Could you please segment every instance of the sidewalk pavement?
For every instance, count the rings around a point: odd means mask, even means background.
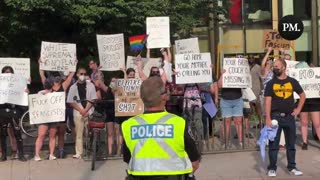
[[[278,159],[278,169],[276,178],[268,178],[266,175],[266,168],[269,161],[263,162],[261,160],[260,153],[257,151],[233,153],[213,154],[203,155],[200,168],[196,173],[197,180],[249,180],[272,179],[279,179],[283,180],[288,179],[315,180],[320,178],[320,149],[309,145],[309,150],[305,151],[301,151],[301,147],[297,146],[297,154],[296,158],[297,166],[300,170],[304,172],[304,176],[296,177],[287,173],[286,166],[286,157],[284,149],[280,151]],[[27,162],[20,162],[16,160],[11,160],[4,162],[0,162],[0,180],[76,180],[124,180],[126,164],[120,159],[114,160],[99,161],[97,162],[95,171],[91,171],[91,161],[78,160],[76,159],[68,158],[61,160],[52,160],[54,161],[45,160],[38,162],[31,160]]]

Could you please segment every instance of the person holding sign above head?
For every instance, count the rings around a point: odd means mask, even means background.
[[[79,159],[81,158],[83,151],[83,132],[85,127],[88,122],[88,116],[93,113],[93,106],[90,102],[84,101],[79,102],[76,100],[92,100],[97,99],[96,89],[95,88],[94,84],[88,81],[87,82],[85,77],[87,73],[85,68],[80,67],[77,71],[77,78],[78,78],[77,82],[73,84],[70,88],[69,93],[67,98],[67,102],[74,110],[74,118],[76,134],[76,141],[75,148],[76,154],[72,157]]]
[[[104,77],[103,72],[99,70],[99,67],[98,62],[97,62],[94,60],[90,60],[89,63],[89,67],[92,72],[90,76],[90,80],[94,83],[97,93],[98,98],[101,99],[101,92],[98,86],[98,85],[100,82],[100,81],[104,82]]]
[[[49,160],[55,160],[56,158],[54,154],[54,153],[56,142],[57,123],[55,122],[51,123],[40,124],[38,127],[38,136],[35,143],[35,155],[34,159],[35,161],[39,161],[43,160],[40,157],[40,151],[42,147],[43,143],[44,140],[48,130],[49,130]],[[44,90],[38,92],[38,94],[47,95],[45,94],[52,93],[52,89],[54,82],[54,81],[53,77],[49,77],[45,79],[44,84]]]
[[[63,92],[67,93],[67,91],[73,79],[73,77],[75,73],[73,72],[68,73],[68,76],[66,77],[62,77],[59,72],[55,72],[51,74],[51,78],[53,79],[53,83],[52,90],[54,92]],[[58,134],[58,138],[59,158],[64,158],[65,155],[64,150],[64,136],[66,132],[66,122],[67,121],[56,124],[57,126]],[[39,68],[39,71],[42,83],[44,84],[46,80],[45,72]],[[67,111],[66,114],[67,116]]]
[[[16,128],[12,120],[13,118],[16,122],[20,118],[23,113],[23,110],[21,106],[5,103],[7,104],[1,104],[0,107],[0,125],[1,147],[2,155],[0,161],[6,161],[7,159],[7,132],[8,134],[11,142],[12,150],[12,158],[15,158],[17,150],[18,150],[18,158],[20,161],[24,161],[28,160],[24,157],[23,142],[23,140],[22,140],[20,128]],[[6,66],[2,68],[2,74],[7,73],[13,74],[14,72],[12,67],[10,66]],[[10,109],[14,109],[15,112],[14,112]],[[19,124],[19,121],[14,123]],[[25,91],[28,92],[27,88]]]
[[[188,175],[194,173],[199,167],[200,155],[195,145],[194,141],[189,134],[186,122],[183,118],[165,111],[165,106],[168,96],[163,81],[158,77],[151,77],[142,82],[140,90],[141,97],[146,109],[144,113],[131,118],[123,123],[121,127],[124,136],[123,157],[124,162],[128,163],[128,175],[127,179],[148,180],[156,179],[158,180],[181,179],[187,179]]]
[[[306,97],[304,92],[298,81],[286,75],[286,63],[283,59],[279,59],[274,62],[273,71],[275,77],[267,83],[265,91],[265,102],[266,122],[267,126],[272,127],[271,120],[273,119],[277,120],[279,125],[278,127],[277,134],[274,141],[269,141],[269,159],[270,163],[268,167],[268,176],[272,177],[276,176],[278,151],[279,151],[279,146],[281,131],[283,130],[285,135],[286,143],[286,151],[288,163],[287,168],[292,174],[297,176],[304,174],[296,168],[295,156],[296,156],[295,142],[296,140],[296,130],[295,117],[300,113],[305,101]],[[295,107],[294,100],[294,92],[296,92],[300,97],[299,103]]]
[[[167,80],[166,74],[165,74],[163,69],[155,66],[152,66],[150,70],[149,77],[156,76],[161,77],[161,79],[162,79],[165,84]],[[136,60],[137,62],[137,67],[139,75],[141,80],[144,80],[148,78],[144,73],[143,70],[142,63],[142,59],[140,55],[138,55]]]
[[[224,145],[228,146],[229,142],[230,128],[232,118],[233,119],[235,124],[237,136],[235,136],[239,141],[239,145],[242,146],[242,134],[243,136],[242,129],[243,107],[242,91],[241,88],[222,88],[223,86],[223,80],[222,76],[226,71],[227,70],[222,70],[221,75],[218,81],[218,87],[221,88],[221,94],[220,105],[222,118],[224,119],[224,123],[222,127],[221,131],[224,136],[226,144]]]

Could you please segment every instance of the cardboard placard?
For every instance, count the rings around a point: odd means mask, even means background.
[[[121,116],[134,116],[143,113],[144,109],[144,106],[142,101],[140,97],[140,87],[142,83],[143,82],[139,79],[118,79],[116,83],[116,87],[117,89],[115,95],[115,115],[116,117]]]
[[[28,95],[25,91],[27,87],[27,79],[19,74],[0,74],[0,104],[8,103],[18,105],[24,106],[28,106]]]
[[[277,31],[271,30],[266,30],[268,31],[264,31],[263,38],[263,45],[261,45],[265,48],[273,47],[273,49],[278,49],[282,48],[286,50],[290,49],[290,45],[291,45],[290,41],[283,39]]]
[[[293,69],[295,68],[289,69],[288,75],[291,77],[296,79],[299,83],[303,89],[305,93],[307,98],[319,98],[320,96],[320,67],[317,67],[313,68],[305,68]],[[300,97],[295,93],[294,95],[296,99]]]
[[[52,71],[74,72],[76,71],[77,60],[76,53],[76,44],[61,43],[47,42],[42,41],[41,47],[40,68],[41,70]]]
[[[188,38],[190,39],[185,39],[177,40],[175,41],[176,53],[177,54],[190,54],[194,53],[195,54],[200,53],[199,47],[198,38]]]
[[[121,69],[119,68],[124,68],[125,62],[124,38],[123,34],[115,34],[111,35],[97,35],[97,41],[98,45],[99,57],[101,69],[103,71],[116,71]]]
[[[147,17],[146,22],[146,31],[148,35],[147,42],[147,46],[149,49],[158,48],[170,47],[170,32],[169,17]]]
[[[39,94],[35,94],[29,95],[29,110],[30,124],[39,124],[55,122],[60,122],[65,121],[65,108],[66,110],[65,104],[66,106],[65,99],[65,92],[52,92],[54,93],[49,93],[45,95]]]
[[[176,54],[175,57],[176,80],[176,84],[180,84],[199,83],[203,83],[212,82],[212,70],[210,66],[211,64],[211,60],[210,53],[202,53],[198,54]]]
[[[28,79],[31,77],[30,74],[30,59],[28,58],[0,58],[0,67],[1,69],[6,66],[11,66],[13,68],[14,72],[14,74],[19,74]]]
[[[224,58],[223,61],[223,68],[226,72],[222,75],[223,81],[222,79],[222,84],[223,88],[247,88],[252,86],[251,79],[250,68],[248,62],[248,60],[244,58]]]

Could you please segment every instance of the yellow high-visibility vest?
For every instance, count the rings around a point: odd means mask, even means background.
[[[186,123],[184,119],[178,116],[165,112],[160,112],[158,113],[142,114],[129,119],[122,124],[122,130],[125,142],[131,153],[131,157],[128,169],[128,173],[132,175],[147,175],[178,175],[192,173],[192,166],[189,158],[185,150],[184,141],[185,123]]]

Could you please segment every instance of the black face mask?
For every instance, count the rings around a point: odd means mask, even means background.
[[[273,72],[276,77],[278,77],[283,73],[279,70],[281,69],[275,69],[274,67]]]
[[[160,77],[160,72],[154,73],[156,72],[152,72],[150,75],[150,77],[156,76]]]

